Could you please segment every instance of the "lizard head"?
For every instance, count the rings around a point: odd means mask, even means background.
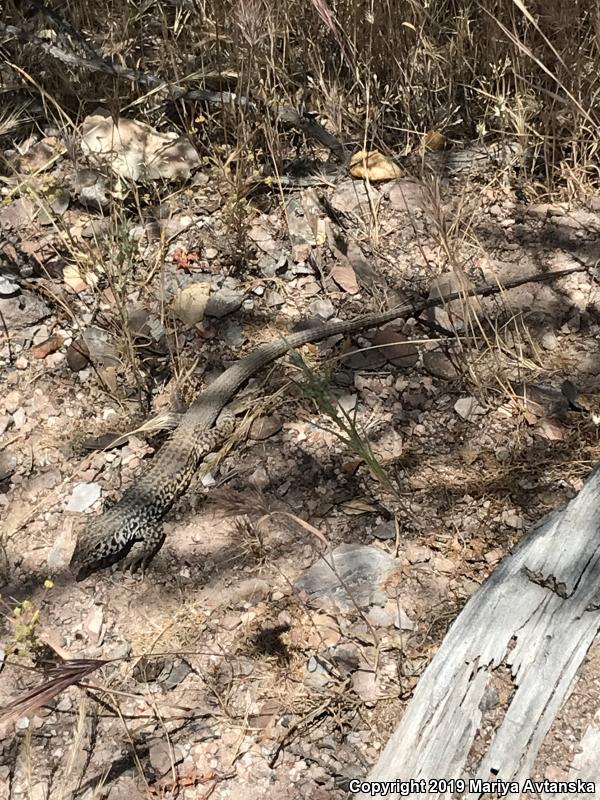
[[[83,580],[95,571],[110,566],[126,556],[134,542],[133,537],[129,542],[123,534],[123,520],[109,510],[100,516],[90,521],[85,528],[78,536],[76,545],[70,561],[70,569],[74,574],[77,581]]]

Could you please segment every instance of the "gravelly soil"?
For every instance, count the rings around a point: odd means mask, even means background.
[[[599,294],[593,273],[572,275],[550,284],[532,283],[494,299],[437,311],[425,325],[411,319],[394,327],[406,340],[383,350],[348,351],[386,342],[373,336],[307,348],[302,357],[313,369],[325,355],[317,406],[308,399],[299,362],[289,359],[264,381],[255,381],[251,430],[199,479],[167,518],[167,543],[144,578],[104,572],[76,585],[67,567],[82,518],[119,493],[143,470],[162,434],[136,432],[118,449],[86,450],[86,440],[113,431],[133,431],[142,419],[177,402],[176,385],[183,398],[258,342],[280,334],[304,317],[354,314],[408,292],[428,292],[436,276],[462,269],[471,281],[501,280],[596,261],[600,253],[600,221],[597,198],[577,207],[519,202],[510,187],[448,183],[437,209],[416,182],[398,181],[378,186],[368,204],[363,184],[347,179],[326,194],[345,219],[346,258],[338,249],[340,229],[320,208],[324,235],[311,239],[307,201],[314,203],[314,189],[294,194],[294,223],[275,201],[268,213],[255,210],[248,224],[249,254],[240,266],[232,264],[225,211],[201,201],[218,195],[208,173],[194,195],[182,193],[170,214],[171,232],[163,268],[148,272],[160,245],[139,224],[123,319],[114,283],[75,275],[53,228],[18,219],[14,202],[3,207],[2,259],[20,272],[13,298],[0,294],[6,329],[0,348],[0,489],[5,664],[0,689],[3,704],[42,680],[24,669],[36,654],[30,642],[23,657],[15,654],[15,602],[31,601],[40,611],[34,641],[51,645],[64,657],[106,659],[108,663],[41,709],[6,725],[0,751],[2,797],[159,797],[344,798],[348,778],[365,775],[399,719],[417,681],[461,607],[531,523],[573,496],[600,454],[594,412],[599,383]],[[395,570],[379,581],[367,606],[342,610],[326,598],[316,609],[293,586],[321,553],[323,537],[332,548],[344,543],[368,545],[396,557]],[[561,418],[511,401],[510,380],[559,386],[565,378],[576,384],[586,413],[566,412]],[[179,289],[209,283],[219,311],[188,327],[163,313]],[[597,653],[591,652],[576,693],[565,710],[576,741],[592,717],[597,696]],[[344,443],[325,411],[344,410],[368,440],[395,493]],[[558,721],[540,755],[539,774],[554,776],[568,769],[576,748],[560,735]],[[79,235],[91,216],[73,199],[61,220],[99,260],[106,250]],[[84,335],[92,360],[78,364],[74,346]],[[70,165],[59,160],[54,180],[67,181]],[[192,270],[179,268],[186,252],[199,257]],[[20,606],[26,623],[33,612]]]

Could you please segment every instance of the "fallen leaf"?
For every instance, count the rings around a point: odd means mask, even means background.
[[[350,172],[353,177],[361,179],[367,179],[372,182],[391,180],[402,177],[402,171],[398,165],[390,158],[375,150],[371,151],[363,151],[361,150],[352,157],[350,164]]]
[[[358,515],[375,512],[377,510],[376,507],[367,501],[361,498],[354,498],[342,503],[340,506],[343,511],[348,515]]]
[[[199,155],[187,138],[178,136],[175,132],[161,133],[144,123],[120,117],[116,123],[108,111],[100,109],[95,113],[85,118],[82,125],[82,138],[81,145],[84,152],[97,156],[100,161],[107,163],[114,172],[121,177],[135,181],[188,179],[192,170],[200,165]]]
[[[445,136],[437,130],[430,130],[423,136],[422,145],[423,149],[430,151],[440,151],[448,149],[448,142]]]

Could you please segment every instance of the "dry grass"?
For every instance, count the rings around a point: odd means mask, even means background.
[[[280,165],[289,148],[274,122],[259,109],[281,103],[318,114],[339,138],[402,153],[411,150],[428,129],[439,129],[451,140],[514,137],[535,148],[534,170],[540,189],[552,189],[560,178],[573,193],[582,182],[597,181],[597,113],[600,13],[596,3],[535,2],[526,9],[520,0],[447,0],[430,5],[408,0],[402,3],[343,0],[329,5],[325,0],[268,2],[261,0],[155,3],[145,12],[126,0],[107,5],[94,1],[63,4],[61,13],[94,51],[122,66],[132,67],[181,86],[234,92],[257,103],[258,113],[242,103],[213,116],[198,113],[199,103],[166,100],[158,90],[148,91],[132,82],[76,67],[67,68],[35,47],[4,37],[4,82],[23,79],[11,64],[15,63],[38,81],[49,114],[56,114],[56,103],[75,122],[100,103],[119,113],[140,114],[159,125],[176,120],[206,155],[231,165],[230,155],[235,154],[234,173],[254,168],[262,160]],[[42,12],[23,18],[22,5],[8,0],[6,22],[38,35],[52,23]],[[70,48],[89,57],[72,32]],[[64,25],[55,43],[61,47],[66,35]]]

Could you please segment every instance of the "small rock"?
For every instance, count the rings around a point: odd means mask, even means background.
[[[540,343],[543,348],[549,351],[553,351],[557,348],[559,343],[557,338],[553,331],[547,331],[541,336]]]
[[[13,422],[15,429],[19,430],[23,428],[27,422],[27,418],[24,409],[20,406],[13,414]]]
[[[222,288],[209,297],[205,310],[205,315],[220,319],[236,311],[241,305],[244,299],[244,292],[228,288]]]
[[[222,336],[223,340],[229,347],[238,348],[243,344],[246,338],[240,325],[229,319],[222,329]]]
[[[311,656],[308,661],[306,666],[306,670],[308,674],[307,678],[305,682],[311,686],[318,688],[324,687],[331,682],[332,677],[324,665],[319,659],[314,656]]]
[[[7,277],[0,274],[0,298],[8,298],[16,296],[20,293],[20,288],[18,284]]]
[[[90,639],[95,643],[99,645],[102,644],[102,632],[104,627],[103,610],[102,606],[98,604],[94,604],[83,624],[86,630]]]
[[[424,208],[426,204],[425,196],[422,183],[406,179],[394,181],[394,183],[388,194],[390,203],[393,208],[401,212],[408,213]]]
[[[57,216],[61,218],[69,206],[70,202],[70,193],[65,189],[61,189],[51,198],[47,198],[49,200],[48,207],[41,207],[37,216],[37,222],[42,225],[49,225],[54,223]]]
[[[51,573],[60,571],[66,568],[74,548],[75,540],[71,524],[66,524],[61,527],[51,547],[47,557],[47,566]]]
[[[44,359],[49,355],[59,350],[63,343],[63,337],[59,334],[55,334],[31,348],[31,352],[32,356],[37,359]]]
[[[108,192],[110,187],[108,179],[99,171],[92,169],[80,169],[75,173],[74,184],[74,189],[82,205],[87,206],[96,210],[100,210],[107,207],[109,202]]]
[[[381,200],[381,193],[371,185],[364,183],[357,183],[349,179],[340,182],[334,192],[331,198],[331,205],[336,209],[342,212],[349,213],[357,213],[360,215],[362,210],[366,216],[372,203],[376,208]]]
[[[67,504],[67,510],[74,512],[81,512],[86,510],[92,506],[101,496],[101,487],[99,483],[77,483],[74,487]]]
[[[342,415],[351,415],[354,411],[357,405],[358,399],[357,395],[353,394],[345,394],[338,399],[337,406]]]
[[[376,547],[350,544],[342,544],[325,556],[321,557],[314,565],[297,580],[294,586],[295,590],[307,595],[308,604],[323,608],[336,607],[342,610],[349,610],[370,605],[382,582],[397,565],[396,559]]]
[[[249,431],[249,438],[258,441],[266,440],[281,430],[283,423],[282,418],[275,414],[268,416],[262,416],[258,417],[253,421]]]
[[[479,705],[479,710],[483,713],[497,707],[500,702],[500,696],[497,688],[493,686],[487,686],[484,692]]]
[[[359,292],[359,287],[355,271],[349,264],[345,264],[337,263],[332,269],[330,273],[331,277],[341,289],[350,294],[355,294]]]
[[[514,529],[519,530],[523,528],[523,517],[520,515],[512,511],[503,511],[502,516],[502,522],[508,526]]]
[[[266,254],[259,258],[257,264],[262,276],[266,278],[271,279],[275,277],[278,270],[277,261],[269,255]]]
[[[90,355],[88,347],[83,338],[80,337],[76,340],[67,348],[66,357],[67,363],[70,369],[75,372],[78,372],[85,369],[90,364]]]
[[[358,670],[352,674],[352,688],[366,704],[373,704],[380,698],[380,693],[376,673],[364,670]]]
[[[241,620],[238,614],[229,613],[224,615],[219,624],[224,630],[229,631],[233,631],[241,624]]]
[[[394,617],[382,608],[378,606],[373,606],[366,615],[369,624],[375,627],[391,627],[394,623]]]
[[[499,562],[502,558],[504,554],[502,550],[498,549],[494,549],[484,554],[484,558],[487,564],[493,565]]]
[[[172,751],[166,738],[150,740],[148,754],[150,763],[157,777],[161,777],[171,771],[172,765],[183,761],[183,753],[178,745],[173,746]]]
[[[313,316],[317,316],[324,320],[330,319],[333,315],[335,310],[332,303],[329,299],[319,299],[312,302],[309,306],[309,311]]]
[[[475,397],[464,397],[458,399],[454,405],[454,409],[459,416],[463,419],[469,421],[473,420],[477,416],[485,414],[486,410],[478,402]]]
[[[391,540],[396,538],[396,524],[394,520],[388,520],[376,526],[372,531],[372,535],[378,539],[383,540]]]
[[[183,659],[175,659],[169,661],[162,670],[157,679],[162,685],[165,690],[171,690],[180,684],[192,670],[188,662]]]
[[[4,434],[12,422],[12,417],[7,414],[0,414],[0,436]]]
[[[415,345],[411,343],[406,343],[408,337],[404,334],[394,330],[393,326],[388,326],[377,331],[372,341],[378,348],[387,361],[398,367],[405,368],[411,368],[418,362],[418,351]]]
[[[265,489],[270,483],[270,479],[269,475],[267,471],[263,465],[259,465],[252,473],[249,478],[249,483],[259,489]]]
[[[406,613],[403,608],[399,608],[396,614],[394,621],[394,625],[397,629],[405,631],[411,631],[415,630],[415,624]]]
[[[352,642],[348,642],[331,647],[327,652],[328,658],[335,666],[343,678],[347,678],[351,674],[358,669],[361,659],[361,652],[358,646]]]
[[[252,225],[248,233],[249,238],[265,253],[270,255],[275,253],[278,248],[278,243],[275,241],[270,232],[264,223],[259,222]]]
[[[438,350],[426,351],[423,356],[423,366],[425,370],[435,377],[448,381],[455,380],[458,375],[458,371],[450,359],[442,352]]]
[[[445,557],[441,555],[436,555],[433,560],[433,566],[436,571],[449,574],[455,572],[457,565],[452,559]]]
[[[476,581],[472,579],[466,577],[462,579],[461,586],[462,591],[465,597],[469,597],[473,594],[480,588],[480,584]]]
[[[4,408],[9,414],[12,414],[18,409],[22,402],[20,393],[15,390],[13,390],[6,395],[3,402]]]
[[[26,358],[24,356],[20,356],[16,359],[15,363],[15,367],[16,369],[21,371],[26,370],[28,366],[28,362]]]
[[[405,546],[404,555],[410,564],[417,564],[429,562],[431,559],[431,551],[427,548],[421,545],[410,543]]]
[[[106,654],[106,658],[118,660],[124,659],[131,655],[132,646],[130,641],[122,641],[111,646]]]
[[[13,475],[16,469],[18,461],[16,455],[10,451],[6,450],[0,450],[0,482],[6,480]]]
[[[94,363],[106,366],[115,366],[120,364],[120,359],[117,348],[108,332],[95,326],[91,326],[83,332],[83,339],[88,351],[90,360]]]
[[[198,324],[204,317],[210,294],[210,283],[197,282],[189,285],[184,288],[179,290],[172,303],[172,308],[174,315],[178,317],[185,325],[192,326]]]
[[[285,303],[285,298],[278,292],[274,290],[268,290],[265,295],[265,302],[266,306],[270,308],[282,305]]]
[[[77,266],[73,264],[68,264],[63,271],[63,282],[76,293],[80,294],[87,291],[89,287],[81,275]],[[102,223],[110,225],[110,220],[103,220]]]
[[[313,625],[308,637],[307,643],[309,647],[316,649],[327,648],[336,646],[339,642],[341,638],[341,632],[334,617],[326,614],[318,613],[313,616],[312,621]]]

